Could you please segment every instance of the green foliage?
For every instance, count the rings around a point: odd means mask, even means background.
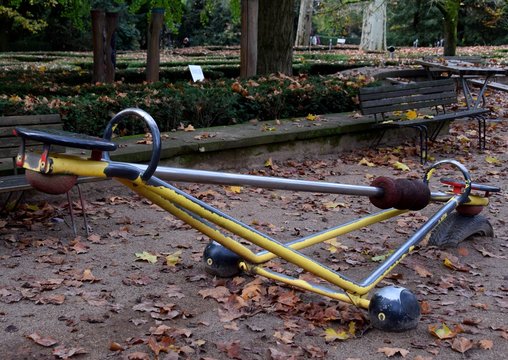
[[[148,85],[142,83],[132,84],[121,82],[112,84],[94,85],[77,81],[84,71],[78,69],[63,71],[65,77],[52,77],[57,74],[34,65],[30,71],[4,73],[0,77],[0,113],[6,115],[48,113],[60,112],[67,130],[96,135],[101,134],[107,122],[113,114],[127,107],[140,107],[149,112],[157,121],[162,131],[168,131],[178,128],[182,123],[186,126],[191,124],[196,128],[240,123],[251,119],[268,120],[322,113],[349,111],[355,108],[353,100],[362,80],[344,78],[337,76],[301,76],[297,77],[273,76],[243,81],[232,79],[209,80],[201,83],[193,83],[182,81],[173,83],[161,82]],[[142,128],[133,128],[132,132],[143,132]],[[64,79],[74,84],[62,83]],[[59,83],[53,81],[59,79]]]
[[[188,2],[182,21],[179,33],[181,40],[185,37],[190,38],[192,45],[231,45],[238,44],[240,39],[240,28],[239,13],[239,4],[232,0],[193,0]]]
[[[183,12],[183,5],[181,0],[132,0],[129,7],[129,11],[134,14],[146,14],[148,22],[151,15],[151,10],[155,8],[160,8],[164,9],[164,22],[168,29],[173,32],[176,32],[181,21],[182,16]]]
[[[39,32],[47,26],[47,22],[43,19],[38,19],[34,16],[30,10],[24,10],[20,9],[21,1],[6,1],[5,4],[0,4],[0,20],[5,23],[6,22],[11,22],[12,29],[18,29],[25,30],[31,33],[35,33]],[[31,5],[39,5],[40,1],[33,1]]]

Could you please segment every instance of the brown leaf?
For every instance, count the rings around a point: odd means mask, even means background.
[[[93,274],[91,270],[92,269],[85,269],[80,280],[83,281],[87,281],[91,282],[91,283],[100,281],[100,279],[96,278]]]
[[[27,336],[27,337],[32,340],[38,344],[43,346],[48,347],[52,346],[58,343],[56,340],[50,337],[48,337],[44,338],[37,333],[33,333]]]
[[[430,314],[432,312],[430,304],[428,301],[423,300],[423,301],[420,302],[420,307],[422,315],[423,314]]]
[[[211,297],[218,301],[219,302],[225,302],[230,294],[230,292],[226,287],[222,286],[218,286],[216,287],[211,289],[207,289],[201,290],[197,293],[200,295],[204,298]]]
[[[127,359],[130,360],[150,360],[150,356],[146,353],[142,352],[135,352],[127,355]]]
[[[458,337],[453,340],[451,348],[457,352],[464,353],[469,350],[473,347],[473,341],[467,338],[463,337]]]
[[[234,359],[242,359],[240,345],[240,341],[238,340],[234,340],[236,341],[226,342],[220,342],[217,344],[217,348],[221,351],[227,354],[228,357]]]
[[[460,263],[454,259],[449,259],[451,258],[446,257],[443,262],[444,265],[449,268],[453,270],[465,272],[469,271],[468,267]]]
[[[486,350],[491,350],[493,346],[493,341],[488,339],[483,339],[478,342],[480,348]]]
[[[114,351],[123,351],[124,349],[124,347],[120,344],[116,342],[111,342],[109,348],[109,350]]]
[[[100,243],[101,238],[100,235],[96,234],[92,234],[87,238],[90,242],[95,243]]]
[[[428,277],[432,277],[432,273],[426,269],[424,267],[417,264],[414,267],[415,272],[421,277],[425,278]]]
[[[88,352],[83,349],[84,348],[78,347],[70,348],[68,349],[63,346],[57,346],[53,351],[53,355],[61,359],[67,359],[75,355],[85,354]]]
[[[308,352],[311,358],[325,358],[326,354],[326,350],[323,349],[317,346],[309,345],[308,345],[303,349],[307,352]]]
[[[401,348],[396,348],[385,347],[381,348],[378,348],[377,352],[379,352],[384,353],[387,357],[391,357],[397,354],[401,355],[403,357],[407,357],[405,356],[409,354],[409,351],[405,349]]]
[[[168,285],[166,288],[166,293],[168,297],[175,297],[179,299],[180,299],[186,296],[181,292],[181,288],[179,286],[175,285]]]
[[[277,331],[274,333],[274,337],[280,341],[285,344],[291,344],[293,343],[293,339],[295,335],[295,334],[288,331],[284,331],[280,332],[281,331]]]
[[[37,297],[36,301],[36,304],[45,304],[62,305],[65,300],[65,295],[61,294],[57,294],[53,295],[44,295]]]

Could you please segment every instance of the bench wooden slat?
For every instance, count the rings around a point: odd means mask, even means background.
[[[63,125],[59,114],[42,114],[38,115],[6,116],[0,116],[0,158],[12,158],[17,155],[21,140],[14,135],[13,131],[16,126],[22,126],[30,128],[41,128],[62,129]],[[41,142],[35,141],[27,141],[26,145],[31,148],[42,148]],[[61,146],[52,146],[52,151],[59,152],[65,151],[65,148]]]
[[[364,95],[374,93],[372,94],[376,94],[381,92],[385,92],[387,93],[395,91],[408,91],[412,90],[425,91],[424,89],[438,89],[435,91],[439,91],[439,89],[455,89],[455,81],[452,79],[441,79],[443,80],[438,80],[418,82],[386,86],[370,87],[365,87],[360,89],[360,92]]]
[[[382,87],[375,93],[368,93],[361,91],[360,94],[362,101],[391,98],[397,98],[405,96],[430,95],[438,96],[441,94],[448,94],[456,97],[456,92],[455,85],[452,87],[446,86],[440,87],[413,89],[386,89],[386,86]],[[390,85],[393,86],[402,86],[407,84],[399,84],[397,85]]]
[[[0,123],[0,141],[4,141],[3,137],[12,137],[13,135],[13,131],[16,126],[20,126],[19,124],[11,125],[4,126],[4,125]],[[57,129],[62,130],[64,125],[60,122],[58,123],[45,124],[44,127],[46,129]],[[30,128],[41,128],[41,124],[35,125],[24,124],[23,127]]]
[[[363,100],[362,106],[365,108],[380,106],[393,105],[410,103],[414,103],[417,105],[422,102],[437,101],[441,100],[444,102],[452,101],[457,98],[455,93],[441,93],[439,94],[428,94],[422,95],[418,94],[413,96],[406,95],[394,98],[392,97],[387,97],[379,99]]]
[[[37,125],[43,125],[45,126],[49,124],[61,124],[61,118],[59,114],[42,114],[40,115],[32,115],[10,116],[0,116],[0,127],[13,126]]]

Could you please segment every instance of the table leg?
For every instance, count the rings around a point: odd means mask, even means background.
[[[481,87],[476,99],[476,101],[474,98],[469,87],[468,83],[462,74],[460,77],[466,103],[467,108],[470,109],[476,109],[478,108],[483,97],[489,81],[492,76],[493,75],[486,76],[485,80]]]

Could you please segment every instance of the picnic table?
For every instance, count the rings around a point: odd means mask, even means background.
[[[508,71],[506,68],[497,67],[481,66],[465,61],[449,60],[442,62],[436,60],[432,61],[424,60],[417,60],[416,63],[422,66],[427,70],[433,69],[434,71],[437,69],[446,72],[450,75],[455,75],[459,77],[468,109],[477,109],[480,105],[482,99],[487,86],[494,76],[507,75]],[[478,96],[475,98],[472,93],[467,79],[472,77],[483,78]]]

